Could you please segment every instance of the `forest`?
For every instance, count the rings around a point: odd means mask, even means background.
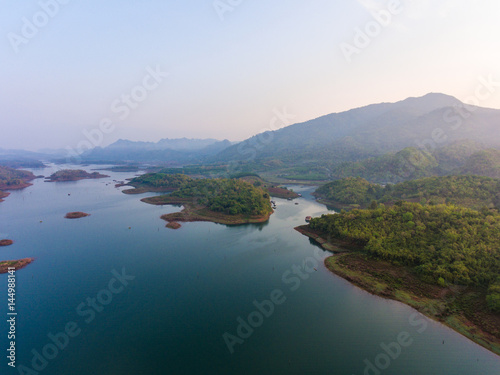
[[[316,196],[329,201],[353,205],[366,206],[373,201],[380,203],[392,203],[402,200],[416,201],[426,204],[450,203],[476,209],[480,209],[484,207],[500,209],[500,180],[486,177],[466,175],[460,176],[430,177],[402,182],[394,185],[388,184],[383,187],[377,184],[371,183],[360,177],[351,177],[325,184],[316,190]]]
[[[149,173],[133,178],[128,184],[137,187],[170,188],[175,189],[179,188],[189,182],[193,180],[192,178],[182,174],[153,173]]]
[[[425,280],[444,286],[449,284],[470,285],[488,288],[487,301],[491,310],[500,312],[500,250],[498,245],[500,241],[500,214],[490,210],[478,211],[453,205],[422,205],[418,203],[400,202],[390,208],[382,204],[367,210],[356,209],[348,212],[343,211],[339,214],[325,215],[311,220],[309,228],[325,233],[329,236],[351,242],[361,246],[370,255],[396,264],[409,266]]]
[[[170,194],[171,197],[188,198],[194,198],[198,204],[205,206],[210,210],[215,212],[219,212],[230,215],[266,215],[272,212],[270,201],[270,197],[269,193],[244,181],[233,179],[197,179],[188,181],[178,190]]]

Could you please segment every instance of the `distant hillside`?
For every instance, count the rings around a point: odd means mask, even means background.
[[[477,152],[489,148],[482,143],[475,141],[467,140],[463,140],[438,148],[432,153],[438,163],[441,174],[446,174],[451,172],[464,165],[471,156]]]
[[[457,99],[443,94],[429,94],[419,98],[411,98],[395,103],[382,103],[324,116],[310,121],[293,125],[271,132],[255,136],[224,150],[211,159],[215,161],[229,160],[256,161],[276,160],[291,166],[320,166],[332,167],[345,161],[357,161],[370,157],[379,156],[389,152],[397,152],[407,147],[427,147],[431,153],[435,148],[449,145],[461,140],[469,140],[490,145],[500,145],[500,110],[474,107],[474,111],[468,112],[463,108],[463,104]],[[263,142],[263,138],[271,141]],[[459,113],[465,114],[462,118]]]
[[[378,157],[365,159],[358,162],[346,162],[333,167],[330,175],[334,178],[357,177],[362,177],[370,181],[379,182],[398,182],[430,176],[438,174],[438,169],[439,164],[434,156],[426,151],[412,148],[406,148],[396,153],[389,153]]]
[[[392,152],[383,155],[354,162],[345,162],[331,167],[330,174],[330,179],[340,179],[348,177],[362,177],[372,182],[383,183],[394,183],[426,177],[449,175],[476,175],[489,177],[500,178],[500,150],[494,149],[485,149],[485,146],[477,142],[469,141],[461,141],[437,149],[430,153],[424,150],[412,147],[406,148],[396,153]]]

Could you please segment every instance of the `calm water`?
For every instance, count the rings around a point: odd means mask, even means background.
[[[294,187],[305,195],[298,204],[277,198],[278,208],[267,224],[230,227],[208,223],[188,223],[176,231],[165,228],[159,215],[180,210],[176,207],[156,207],[139,202],[140,196],[125,195],[115,188],[113,179],[122,180],[134,174],[104,172],[111,178],[62,183],[46,183],[39,179],[28,189],[12,193],[0,206],[0,237],[14,239],[15,245],[0,250],[2,259],[35,257],[36,261],[17,273],[17,365],[31,366],[34,351],[52,357],[40,373],[57,375],[102,374],[364,374],[442,374],[499,375],[500,358],[443,326],[425,319],[403,304],[372,296],[330,273],[315,259],[329,256],[292,228],[303,223],[305,215],[318,215],[327,211],[310,197],[310,188]],[[7,348],[7,275],[0,275],[0,344],[4,354]],[[63,332],[68,322],[74,322],[80,332],[55,353],[48,335]],[[108,283],[124,268],[126,274],[135,277],[117,294],[110,293]],[[106,303],[88,324],[85,320],[91,317],[86,300],[98,296]],[[259,313],[254,303],[269,300],[272,292],[279,305],[265,305],[267,317]],[[92,214],[88,218],[69,220],[63,218],[68,211],[84,211]],[[249,314],[255,327],[251,333],[239,327],[243,338],[237,338],[240,321],[248,322]],[[18,369],[7,367],[7,359],[2,354],[0,374],[18,374]],[[222,335],[233,336],[232,355]],[[391,356],[384,354],[383,343],[393,349]],[[35,174],[49,175],[50,170],[36,170]],[[399,335],[405,346],[394,346]],[[122,284],[114,283],[111,287],[119,291]]]

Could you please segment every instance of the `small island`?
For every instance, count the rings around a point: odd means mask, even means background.
[[[167,228],[174,229],[174,230],[177,229],[181,228],[181,224],[177,222],[173,221],[169,222],[166,225]]]
[[[269,193],[246,182],[236,179],[194,179],[184,176],[189,179],[171,194],[151,197],[142,199],[143,202],[156,205],[181,205],[185,208],[180,212],[163,215],[161,218],[169,223],[174,222],[208,221],[222,224],[231,225],[266,222],[273,212],[270,201]]]
[[[0,261],[0,274],[8,273],[9,269],[10,268],[14,267],[13,268],[17,271],[25,267],[29,264],[34,261],[34,258],[23,258],[25,259],[15,260]]]
[[[9,239],[4,239],[0,240],[0,247],[2,247],[9,246],[13,244],[13,241]]]
[[[46,182],[57,182],[76,181],[84,179],[97,179],[109,177],[109,176],[101,174],[97,172],[89,173],[83,170],[72,170],[67,169],[63,170],[60,170],[54,173],[46,179]]]
[[[70,212],[65,215],[66,220],[67,219],[74,219],[86,217],[91,215],[90,214],[82,212]]]
[[[386,298],[394,299],[409,305],[431,318],[441,322],[495,353],[500,354],[500,251],[500,213],[493,209],[484,208],[479,211],[449,204],[425,204],[400,201],[391,206],[375,203],[368,209],[357,209],[310,219],[310,223],[295,229],[315,240],[324,248],[336,254],[324,260],[329,270],[371,293]]]

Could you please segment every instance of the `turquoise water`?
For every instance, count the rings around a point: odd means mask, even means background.
[[[328,255],[292,228],[305,222],[304,216],[326,213],[326,208],[311,199],[311,188],[293,187],[305,194],[298,204],[276,198],[278,208],[267,224],[230,227],[209,223],[186,223],[177,231],[166,229],[160,215],[180,210],[177,206],[156,207],[139,202],[140,196],[122,194],[112,180],[124,180],[134,174],[105,172],[111,178],[62,183],[47,183],[40,179],[31,187],[11,194],[0,206],[0,237],[14,239],[14,245],[1,249],[0,259],[36,258],[35,262],[17,273],[17,306],[16,369],[8,367],[6,357],[0,360],[1,374],[19,374],[20,365],[32,368],[33,349],[54,358],[40,362],[41,374],[282,374],[394,374],[400,375],[442,374],[499,375],[500,358],[440,324],[427,320],[405,305],[372,296],[327,271],[320,260]],[[49,334],[62,333],[69,322],[74,322],[74,336],[60,342],[61,348],[51,352]],[[7,275],[0,275],[0,315],[7,317]],[[85,320],[91,317],[86,301],[99,295],[105,304],[88,324]],[[111,287],[122,292],[110,293],[109,282],[124,270],[133,280],[113,283]],[[76,220],[63,219],[68,211],[86,211],[92,216]],[[1,323],[0,344],[4,353],[8,347],[7,324]],[[255,327],[239,328],[245,338],[238,337],[238,327],[243,319],[248,326],[249,314]],[[265,317],[255,305],[272,298],[279,303],[264,302]],[[228,347],[224,339],[225,332],[234,339]],[[48,175],[51,170],[35,170],[36,174]],[[389,355],[382,347],[388,345]]]

